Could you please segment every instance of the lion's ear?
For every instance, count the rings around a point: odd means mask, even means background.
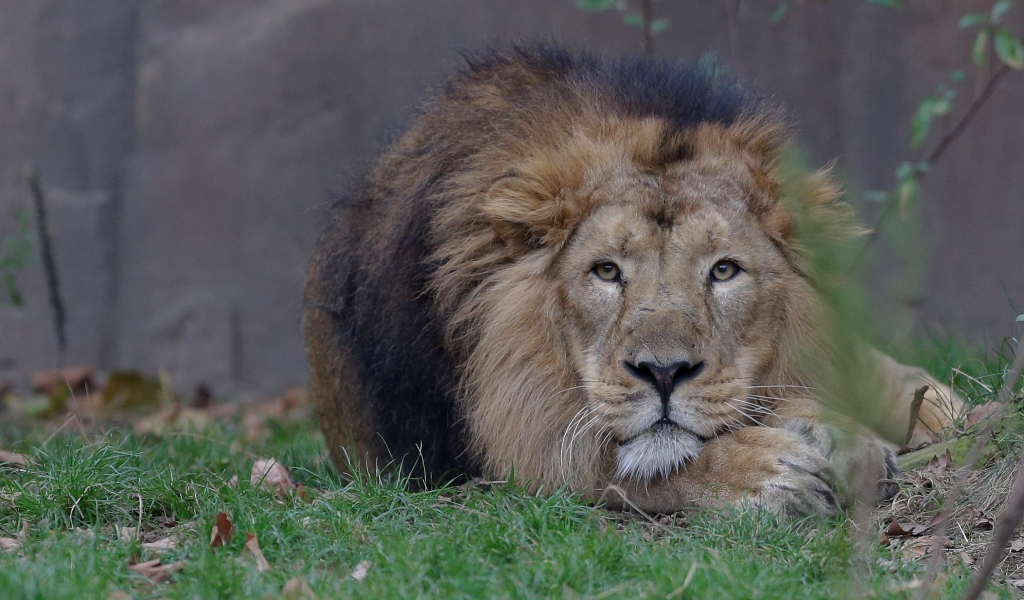
[[[481,207],[482,212],[489,218],[498,237],[514,250],[525,251],[546,246],[558,246],[564,242],[578,223],[582,210],[579,201],[571,197],[560,182],[553,179],[521,174],[507,176],[489,188]]]

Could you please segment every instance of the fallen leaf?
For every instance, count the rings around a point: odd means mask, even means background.
[[[372,563],[364,560],[359,562],[353,570],[351,574],[351,578],[357,581],[363,581],[367,576]]]
[[[24,455],[17,453],[1,450],[0,451],[0,465],[5,464],[24,468],[28,465],[28,460]]]
[[[116,590],[107,595],[106,600],[132,600],[132,596],[128,593],[120,590]]]
[[[987,517],[982,517],[975,523],[974,528],[975,530],[984,531],[990,531],[994,529],[994,525],[993,520]]]
[[[1001,402],[992,402],[974,407],[966,416],[966,423],[967,427],[973,426],[985,420],[994,413],[1001,412],[1004,406]]]
[[[185,563],[181,561],[164,565],[162,564],[160,559],[155,559],[127,566],[129,571],[142,575],[154,582],[160,582],[169,579],[171,575],[184,569]]]
[[[281,591],[280,600],[318,600],[318,597],[308,584],[304,577],[295,577],[286,582]]]
[[[937,547],[948,549],[953,547],[952,541],[946,537],[940,538],[937,536],[923,536],[909,540],[906,542],[901,550],[904,554],[914,558],[921,558],[930,553]]]
[[[140,546],[144,549],[156,552],[164,552],[176,549],[177,547],[177,540],[172,537],[165,537],[152,542],[144,543]]]
[[[31,384],[35,391],[47,395],[52,395],[59,390],[68,391],[73,395],[87,393],[90,389],[95,389],[93,368],[86,366],[78,366],[34,372],[30,377]]]
[[[5,551],[13,550],[17,549],[20,545],[20,543],[17,539],[4,537],[0,537],[0,550]]]
[[[211,532],[210,543],[210,548],[215,548],[228,545],[230,543],[234,527],[226,513],[220,511],[216,516],[216,520]]]
[[[110,374],[100,399],[100,405],[104,408],[110,410],[134,410],[159,406],[163,389],[163,385],[159,380],[145,377],[137,371],[119,371]]]
[[[921,472],[934,475],[942,475],[952,468],[956,468],[949,449],[948,448],[944,453],[933,457],[921,470]]]
[[[974,558],[965,552],[960,552],[959,555],[964,566],[971,566],[976,562]]]
[[[297,487],[292,479],[289,470],[274,459],[256,459],[252,466],[250,484],[264,490],[277,493],[282,496],[287,496],[290,491]]]
[[[244,548],[252,555],[256,562],[257,570],[261,572],[272,568],[265,558],[259,546],[256,534],[250,533],[247,532]]]
[[[929,530],[932,526],[914,523],[906,524],[900,524],[895,517],[892,517],[885,533],[889,537],[920,536]]]
[[[1020,589],[1024,589],[1024,579],[1018,579],[1014,580],[1010,580],[1009,582],[1012,586],[1017,588]]]
[[[1009,545],[1009,550],[1012,552],[1019,552],[1024,550],[1024,539],[1017,538],[1019,539],[1012,541]]]
[[[239,479],[237,475],[233,475],[227,484],[229,488],[237,489],[239,484]]]
[[[138,529],[134,527],[120,527],[117,532],[119,541],[126,543],[130,543],[138,539],[139,537]]]

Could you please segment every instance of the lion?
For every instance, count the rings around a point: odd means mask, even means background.
[[[807,174],[798,199],[784,198],[780,159],[794,138],[780,109],[709,69],[646,59],[608,60],[544,45],[500,50],[470,57],[351,190],[337,201],[307,270],[303,316],[313,402],[332,460],[339,470],[395,468],[427,486],[461,477],[514,478],[534,491],[567,491],[612,507],[666,513],[692,507],[751,505],[786,515],[831,514],[853,502],[865,484],[880,498],[897,470],[892,447],[909,428],[914,389],[929,386],[913,435],[920,442],[949,425],[961,402],[949,388],[881,354],[867,354],[877,366],[885,421],[901,434],[888,440],[824,404],[798,353],[835,357],[820,327],[826,312],[796,224],[795,210],[809,211],[840,238],[861,232],[826,170]]]

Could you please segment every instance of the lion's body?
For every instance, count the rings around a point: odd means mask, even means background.
[[[566,487],[595,497],[611,487],[632,504],[655,511],[750,498],[782,511],[809,512],[835,509],[833,472],[865,471],[877,480],[887,473],[886,451],[867,434],[843,450],[820,428],[820,408],[794,357],[794,348],[827,346],[818,334],[822,306],[808,278],[791,208],[781,202],[776,161],[789,136],[774,110],[704,71],[645,61],[607,63],[548,47],[489,55],[450,81],[415,123],[338,206],[309,268],[304,316],[312,395],[335,465],[375,469],[394,462],[430,482],[461,474],[507,475],[510,470],[534,487]],[[804,207],[839,237],[857,230],[825,174],[807,177]],[[879,362],[891,384],[893,412],[906,432],[915,373],[885,358]],[[927,407],[921,413],[932,429],[944,425],[942,412]]]

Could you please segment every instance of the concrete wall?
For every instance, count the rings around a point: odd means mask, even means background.
[[[301,279],[329,193],[407,121],[426,89],[459,62],[458,50],[494,40],[547,37],[611,54],[638,50],[637,30],[621,26],[618,15],[580,12],[570,0],[139,0],[39,1],[0,5],[0,229],[10,231],[10,208],[28,204],[22,169],[32,163],[47,183],[58,264],[69,312],[67,363],[166,370],[182,388],[203,381],[224,392],[247,388],[273,389],[305,381],[305,366],[299,327]],[[889,187],[895,165],[907,158],[908,121],[918,100],[955,68],[968,68],[970,37],[954,27],[959,15],[987,2],[939,3],[917,0],[896,14],[861,1],[805,2],[776,27],[768,22],[775,3],[741,0],[731,29],[722,3],[659,2],[656,9],[672,23],[658,41],[662,56],[696,56],[708,50],[761,90],[785,102],[801,126],[803,140],[819,164],[838,157],[838,169],[858,190]],[[1006,79],[967,134],[943,160],[925,186],[924,229],[930,259],[922,288],[878,309],[887,322],[939,326],[983,344],[1013,332],[1011,300],[1024,310],[1024,78],[1016,73]],[[25,308],[0,307],[0,379],[23,381],[26,372],[58,362],[41,266],[24,271]],[[883,268],[876,285],[887,290],[902,271]],[[1014,11],[1016,30],[1024,31],[1023,9]]]

